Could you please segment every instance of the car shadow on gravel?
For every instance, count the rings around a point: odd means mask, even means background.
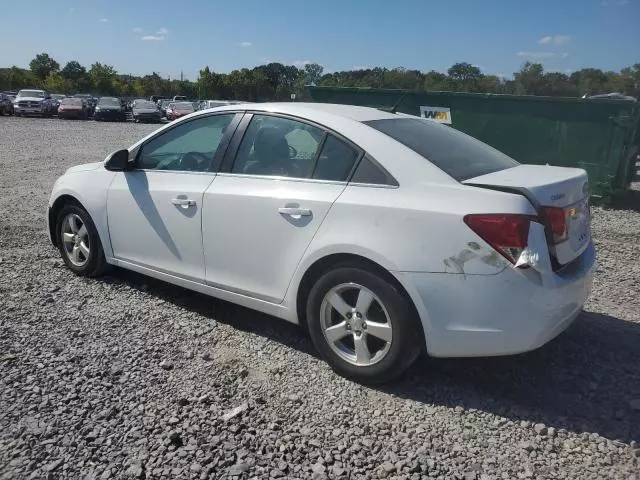
[[[405,398],[426,403],[484,411],[515,421],[525,421],[577,432],[594,432],[606,438],[628,442],[640,439],[640,324],[593,312],[583,312],[570,329],[550,343],[535,351],[516,356],[470,359],[444,359],[422,358],[414,364],[402,380],[381,390]]]
[[[426,404],[477,410],[497,415],[512,421],[524,421],[577,432],[595,432],[606,438],[629,442],[633,440],[640,441],[640,391],[640,324],[593,312],[583,312],[571,328],[556,339],[538,350],[525,354],[506,357],[462,359],[440,359],[421,357],[402,378],[390,384],[376,387],[379,391]],[[114,274],[103,278],[106,283],[121,283],[208,318],[256,335],[265,337],[309,355],[318,356],[309,338],[299,327],[285,321],[128,271],[117,269]]]

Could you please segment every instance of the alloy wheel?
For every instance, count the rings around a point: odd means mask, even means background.
[[[380,298],[367,288],[355,283],[347,283],[338,285],[329,290],[324,297],[321,306],[320,319],[322,331],[329,346],[338,356],[352,365],[361,366],[370,366],[382,360],[388,354],[393,338],[393,331],[390,316]]]
[[[63,245],[63,249],[67,257],[72,264],[77,267],[82,267],[88,262],[90,254],[90,243],[89,234],[85,224],[80,216],[74,213],[69,213],[63,220],[61,228],[61,238]]]

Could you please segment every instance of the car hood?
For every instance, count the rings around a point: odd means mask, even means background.
[[[121,107],[113,106],[102,106],[98,105],[99,108],[104,111],[119,111],[123,109]]]
[[[136,113],[158,113],[160,112],[156,109],[144,108],[134,108],[133,111],[134,115]]]
[[[36,101],[41,102],[45,100],[45,99],[38,97],[30,97],[22,96],[20,97],[16,97],[15,101],[17,102],[20,101]]]
[[[103,166],[105,162],[92,162],[94,163],[89,163],[73,166],[66,170],[65,174],[87,171],[95,170]]]

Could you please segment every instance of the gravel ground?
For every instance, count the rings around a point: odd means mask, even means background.
[[[123,270],[93,281],[75,277],[65,267],[46,237],[44,218],[48,196],[55,178],[71,165],[97,160],[153,130],[155,126],[0,117],[0,479],[100,478],[367,478],[440,479],[591,478],[640,479],[640,342],[640,212],[594,208],[594,236],[598,245],[599,265],[593,293],[581,317],[565,334],[536,352],[509,358],[453,360],[420,359],[403,380],[374,390],[337,377],[314,353],[309,339],[295,326]]]

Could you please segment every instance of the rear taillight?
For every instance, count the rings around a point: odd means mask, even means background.
[[[567,213],[563,208],[555,207],[541,207],[540,211],[540,215],[548,231],[550,243],[554,245],[566,241],[568,237],[567,220],[566,222]]]
[[[523,251],[527,246],[530,222],[538,218],[529,215],[507,214],[469,214],[464,217],[464,221],[473,231],[513,264],[515,264]]]

